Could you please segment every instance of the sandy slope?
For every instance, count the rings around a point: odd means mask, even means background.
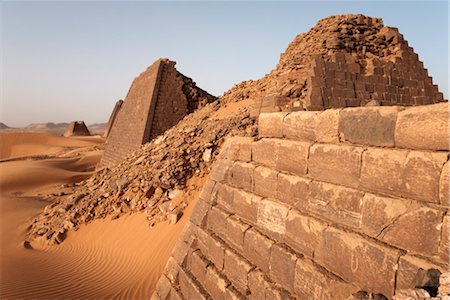
[[[1,245],[0,262],[0,299],[32,298],[37,299],[94,299],[109,298],[138,299],[149,298],[169,256],[187,220],[194,201],[180,221],[175,226],[164,223],[150,229],[143,213],[129,216],[112,221],[108,219],[94,221],[88,225],[84,225],[77,231],[72,231],[60,246],[47,246],[34,241],[32,250],[23,248],[23,237],[26,230],[26,222],[49,203],[39,199],[36,195],[43,191],[51,191],[53,185],[74,182],[88,178],[101,157],[102,150],[96,150],[91,146],[103,140],[92,138],[69,139],[39,134],[26,134],[15,140],[9,137],[5,139],[10,150],[2,150],[3,159],[9,159],[8,155],[44,155],[59,153],[59,157],[53,157],[35,160],[25,159],[0,162],[0,241]],[[18,147],[16,145],[34,145]],[[196,193],[190,197],[197,197]]]

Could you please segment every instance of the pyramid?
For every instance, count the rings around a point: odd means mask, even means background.
[[[99,166],[102,167],[118,163],[144,143],[161,134],[176,124],[188,114],[210,102],[214,101],[216,98],[196,86],[193,81],[176,70],[174,61],[163,58],[156,61],[134,80],[122,105],[110,129],[105,151]]]
[[[122,101],[121,99],[117,101],[112,112],[108,121],[107,127],[103,135],[103,136],[107,138],[115,121],[123,103],[123,99]]]
[[[63,135],[65,136],[63,137],[78,136],[89,136],[91,135],[88,128],[87,127],[84,122],[85,121],[74,121],[70,123],[67,128]]]
[[[397,105],[408,106],[430,104],[444,101],[443,96],[438,90],[418,56],[399,32],[397,28],[384,26],[382,19],[369,17],[362,15],[339,15],[322,19],[306,33],[299,34],[290,44],[281,56],[278,66],[259,82],[261,92],[253,107],[252,115],[256,116],[261,112],[310,110],[323,110],[329,108],[364,106],[371,102],[383,106]]]

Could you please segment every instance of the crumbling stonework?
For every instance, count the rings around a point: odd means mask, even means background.
[[[236,137],[226,141],[213,167],[185,232],[168,262],[154,295],[156,299],[277,299],[390,299],[397,293],[397,299],[412,292],[403,290],[422,289],[421,295],[438,294],[439,276],[448,270],[448,228],[449,190],[441,193],[442,187],[449,187],[445,167],[449,158],[448,127],[444,128],[439,125],[449,119],[448,102],[417,108],[391,107],[376,107],[333,109],[322,112],[303,112],[260,114],[259,119],[259,139]],[[412,149],[403,146],[417,138],[415,131],[405,132],[399,120],[406,118],[422,119],[431,110],[437,112],[427,123],[428,140],[433,142]]]
[[[195,110],[217,99],[196,86],[194,82],[180,73],[175,68],[175,62],[165,59],[159,59],[134,80],[115,121],[112,125],[104,154],[100,163],[100,167],[111,165],[119,162],[140,146],[179,122],[184,117]]]
[[[117,101],[112,112],[108,121],[107,127],[103,135],[104,137],[108,138],[109,135],[112,127],[122,106],[123,102],[121,99]]]
[[[89,136],[91,135],[88,128],[87,127],[84,122],[85,121],[74,121],[70,123],[67,128],[63,135],[63,136],[67,137],[74,136]]]

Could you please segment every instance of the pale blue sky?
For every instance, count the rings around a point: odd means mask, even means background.
[[[1,2],[2,97],[0,120],[10,126],[20,126],[37,122],[64,122],[80,119],[90,124],[107,120],[116,100],[125,97],[133,78],[159,57],[167,57],[176,61],[178,70],[195,80],[199,86],[213,94],[220,95],[235,84],[247,79],[258,79],[275,67],[280,55],[297,34],[306,31],[320,19],[331,15],[347,13],[360,13],[383,18],[386,25],[398,27],[415,50],[444,94],[448,96],[448,2],[414,1],[303,2],[78,2]]]

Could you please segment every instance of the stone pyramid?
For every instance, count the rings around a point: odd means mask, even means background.
[[[88,128],[87,127],[84,122],[85,121],[74,121],[70,123],[67,128],[63,135],[66,137],[75,136],[89,136],[91,135]]]

